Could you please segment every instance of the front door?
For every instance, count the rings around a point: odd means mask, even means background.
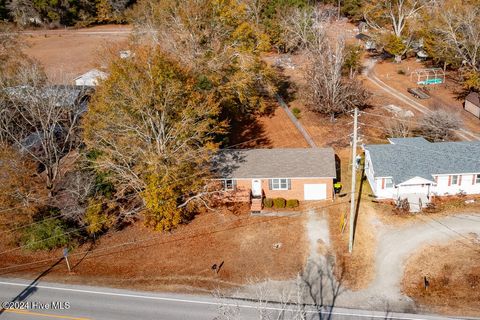
[[[261,180],[259,179],[253,179],[252,182],[252,196],[255,197],[261,197],[262,195],[262,189]]]

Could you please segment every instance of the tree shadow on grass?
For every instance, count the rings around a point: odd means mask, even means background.
[[[232,147],[238,149],[261,148],[268,148],[272,146],[271,140],[267,137],[264,127],[258,120],[258,115],[249,115],[238,119],[232,120],[230,133],[229,136],[229,144],[225,147]]]
[[[29,297],[33,295],[38,289],[36,287],[41,278],[45,276],[59,264],[64,259],[63,257],[59,259],[53,264],[45,270],[39,275],[24,289],[14,298],[9,302],[19,302],[24,301]],[[6,309],[2,308],[1,310],[0,308],[0,315],[4,313]]]

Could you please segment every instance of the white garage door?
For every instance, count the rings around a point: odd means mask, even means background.
[[[304,200],[323,200],[327,198],[326,185],[327,184],[305,184],[304,187]]]

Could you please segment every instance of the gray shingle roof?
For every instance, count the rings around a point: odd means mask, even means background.
[[[433,181],[433,175],[444,174],[480,173],[480,141],[458,142],[450,142],[430,143],[422,138],[412,138],[400,139],[390,139],[393,144],[373,145],[366,145],[365,149],[369,151],[373,167],[375,177],[392,177],[395,184],[399,184],[417,176]]]
[[[334,149],[330,148],[313,148],[305,149],[297,148],[295,149],[225,149],[219,151],[213,160],[213,170],[219,178],[296,178],[319,177],[336,177]]]

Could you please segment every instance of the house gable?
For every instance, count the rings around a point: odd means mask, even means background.
[[[429,184],[433,184],[435,183],[434,179],[430,180],[426,179],[422,177],[417,176],[403,182],[396,184],[399,186],[414,185]]]

